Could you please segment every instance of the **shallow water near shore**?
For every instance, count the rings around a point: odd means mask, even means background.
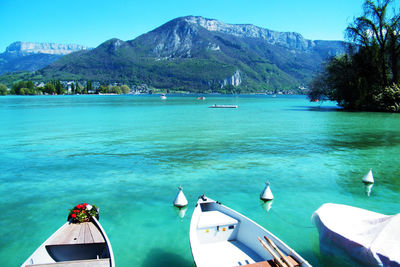
[[[317,230],[311,224],[310,217],[319,206],[328,202],[347,204],[387,214],[400,213],[400,114],[338,111],[333,103],[310,103],[304,96],[207,96],[203,102],[192,96],[169,96],[166,101],[154,96],[84,96],[0,97],[0,208],[2,212],[0,223],[0,266],[19,266],[50,235],[65,222],[69,209],[81,202],[93,203],[100,207],[100,220],[112,243],[117,266],[194,266],[188,237],[190,217],[198,196],[203,193],[242,213],[274,233],[314,266],[337,266],[343,260],[320,253]],[[172,204],[180,184],[190,204],[184,218],[179,218]],[[270,182],[275,199],[268,213],[262,207],[259,197],[266,181]],[[371,167],[376,181],[370,197],[366,196],[361,180]],[[213,104],[236,104],[239,109],[209,109]]]

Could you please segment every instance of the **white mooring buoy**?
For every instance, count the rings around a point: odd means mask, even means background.
[[[180,185],[178,188],[179,190],[175,198],[173,203],[176,207],[180,208],[184,207],[188,205],[188,202],[182,190],[182,188]]]
[[[362,182],[367,185],[369,184],[373,184],[374,182],[373,174],[372,173],[372,169],[370,169],[370,171],[362,178]]]
[[[267,182],[266,181],[266,185],[263,191],[261,192],[260,197],[261,200],[266,201],[273,200],[273,198],[274,198],[269,185],[271,183]]]

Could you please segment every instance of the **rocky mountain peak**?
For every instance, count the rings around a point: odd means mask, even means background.
[[[198,30],[198,26],[190,24],[185,20],[179,18],[171,21],[152,31],[154,47],[153,52],[156,57],[161,58],[186,57],[192,57],[191,49],[200,43],[195,41]]]

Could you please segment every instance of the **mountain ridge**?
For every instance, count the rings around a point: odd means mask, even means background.
[[[301,34],[288,32],[276,32],[249,24],[229,24],[213,19],[208,19],[197,16],[187,16],[174,19],[153,30],[139,36],[132,40],[125,41],[115,38],[106,41],[93,50],[76,52],[65,56],[50,65],[36,72],[36,77],[41,77],[45,79],[80,80],[96,80],[104,83],[121,82],[132,84],[147,84],[152,87],[176,90],[185,90],[197,92],[212,92],[219,91],[223,88],[236,91],[249,92],[283,89],[294,89],[306,86],[313,76],[320,68],[323,61],[327,58],[344,52],[344,42],[336,41],[307,40]]]
[[[65,55],[74,52],[82,50],[87,50],[91,48],[83,45],[73,44],[67,44],[51,43],[43,42],[45,43],[31,42],[24,42],[18,41],[11,44],[7,47],[5,51],[6,53],[37,54],[41,53],[44,54],[52,54]]]

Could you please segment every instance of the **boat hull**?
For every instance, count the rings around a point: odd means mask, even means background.
[[[390,216],[346,205],[328,203],[321,206],[312,216],[312,221],[319,233],[320,249],[322,252],[333,255],[339,252],[345,256],[361,263],[365,266],[400,266],[400,240],[400,219],[399,215]]]
[[[311,266],[303,258],[275,236],[267,230],[243,215],[233,210],[210,199],[205,198],[200,198],[192,215],[190,226],[190,240],[192,255],[195,263],[197,267],[228,266],[236,266],[247,265],[265,261],[270,261],[274,259],[261,245],[257,238],[266,236],[271,239],[275,243],[285,256],[290,256],[297,261],[298,266]]]
[[[213,106],[209,106],[209,108],[238,108],[238,106],[236,105],[211,105]]]

